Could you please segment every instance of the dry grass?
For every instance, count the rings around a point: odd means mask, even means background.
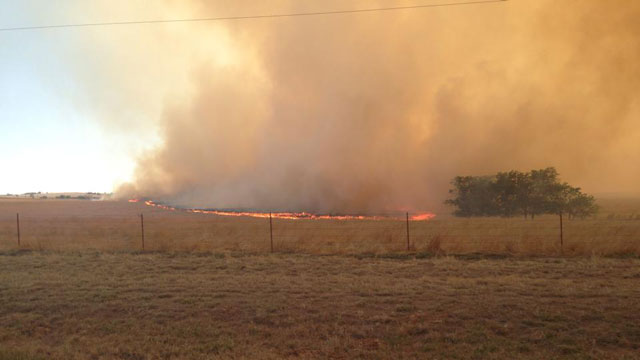
[[[479,256],[393,259],[389,258],[290,254],[262,255],[187,253],[131,253],[22,251],[0,252],[0,359],[193,359],[226,358],[275,359],[286,358],[373,358],[548,359],[552,358],[593,359],[640,359],[640,260],[593,258],[483,258]]]
[[[445,216],[433,221],[411,223],[412,252],[407,253],[404,221],[274,221],[275,254],[269,254],[269,220],[171,212],[120,202],[1,200],[0,209],[0,360],[67,359],[354,358],[522,358],[629,359],[640,358],[640,260],[637,256],[640,222],[625,217],[609,216],[587,221],[572,221],[567,224],[565,254],[590,255],[557,258],[528,255],[552,255],[558,252],[556,219],[552,217],[529,221],[517,219],[457,219]],[[145,212],[147,252],[140,252],[139,212]],[[21,212],[22,248],[16,246],[15,213]],[[627,254],[623,257],[602,257],[598,255]]]
[[[158,251],[233,251],[263,253],[269,250],[269,222],[265,219],[222,217],[211,215],[174,212],[123,202],[104,201],[100,202],[65,200],[0,200],[0,249],[8,250],[17,248],[15,213],[21,213],[22,247],[30,249],[69,250],[91,249],[117,251],[141,249],[139,213],[145,213],[146,250]],[[491,218],[460,219],[440,214],[435,220],[424,222],[411,222],[411,246],[413,251],[443,254],[492,253],[523,255],[554,255],[560,253],[558,218],[547,216],[534,220]],[[406,231],[404,222],[392,220],[378,221],[274,220],[274,244],[277,251],[316,254],[381,254],[406,251]],[[640,214],[640,202],[618,201],[610,204],[598,219],[566,221],[564,255],[599,255],[640,254],[640,219],[636,220],[635,214]]]

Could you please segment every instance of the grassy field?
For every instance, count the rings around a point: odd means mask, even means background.
[[[48,250],[87,250],[131,251],[141,249],[140,212],[145,216],[145,249],[155,251],[201,251],[266,253],[270,249],[269,219],[226,217],[170,211],[148,207],[143,204],[111,201],[53,200],[5,200],[0,200],[0,250],[17,249],[16,213],[20,212],[22,248]],[[435,219],[428,221],[412,221],[410,225],[410,243],[412,251],[446,254],[485,253],[513,254],[526,256],[561,254],[558,217],[544,216],[533,220],[494,218],[480,218],[462,219],[439,213]],[[380,254],[406,252],[406,225],[404,221],[392,220],[371,221],[303,220],[287,220],[275,219],[273,225],[274,246],[277,252],[316,254]],[[640,200],[601,200],[603,210],[597,219],[565,221],[563,254],[583,256],[600,255],[640,254]]]
[[[8,250],[0,253],[0,359],[88,359],[329,358],[522,359],[640,359],[640,260],[636,258],[548,258],[457,256],[418,258],[411,256],[326,256],[295,254],[253,255],[244,253],[96,252]]]
[[[543,217],[534,221],[518,219],[459,219],[441,214],[434,220],[410,223],[411,251],[406,250],[406,223],[401,221],[274,220],[275,255],[269,253],[269,219],[239,218],[166,211],[136,203],[108,201],[2,199],[0,205],[0,359],[81,359],[338,358],[501,359],[505,358],[640,359],[640,226],[638,201],[618,200],[602,201],[603,212],[597,219],[567,221],[565,229],[565,247],[560,257],[557,218]],[[145,213],[146,252],[141,251],[140,213]],[[17,246],[16,213],[20,212],[21,246]]]

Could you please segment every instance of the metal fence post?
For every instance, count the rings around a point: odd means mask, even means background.
[[[142,251],[146,250],[145,249],[145,242],[144,225],[144,219],[143,214],[140,214],[141,226],[141,235],[142,247]]]
[[[20,225],[19,213],[16,213],[17,229],[17,238],[18,246],[20,246],[21,242]]]
[[[407,247],[407,251],[410,251],[410,239],[409,222],[409,215],[407,211],[406,216],[406,229]]]
[[[560,223],[560,240],[561,250],[561,254],[563,254],[563,215],[561,211],[559,215]]]
[[[270,211],[269,215],[270,233],[270,250],[272,254],[274,252],[273,241],[273,231],[272,218],[272,214]]]

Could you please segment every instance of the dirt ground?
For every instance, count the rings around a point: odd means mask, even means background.
[[[0,359],[101,359],[312,358],[503,359],[507,358],[640,359],[640,258],[571,257],[567,258],[484,257],[475,255],[428,257],[401,254],[346,256],[288,254],[133,252],[4,250],[0,254]]]

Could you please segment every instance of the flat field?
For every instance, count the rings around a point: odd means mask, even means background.
[[[543,217],[535,220],[509,219],[458,219],[444,215],[427,222],[410,222],[410,252],[406,248],[406,223],[398,220],[369,221],[273,220],[274,255],[270,253],[269,219],[239,218],[166,211],[136,203],[108,201],[0,199],[0,359],[61,359],[356,358],[422,358],[640,359],[640,220],[640,202],[622,201],[605,202],[599,219],[566,221],[562,256],[560,250],[556,217]],[[141,248],[140,212],[145,218],[145,252]],[[16,215],[20,212],[21,244],[17,244]]]
[[[164,210],[137,203],[109,201],[0,199],[0,250],[17,249],[16,213],[20,213],[21,248],[47,250],[101,250],[132,251],[142,249],[140,215],[144,213],[145,237],[145,249],[155,251],[184,251],[264,253],[270,251],[270,228],[268,219],[239,217],[229,217]],[[516,218],[456,218],[440,213],[431,221],[410,221],[410,251],[443,254],[487,253],[510,254],[529,256],[562,254],[583,256],[602,255],[640,254],[640,200],[621,200],[601,201],[603,209],[598,218],[585,220],[564,220],[564,245],[560,247],[558,217],[544,216],[531,220]],[[293,220],[273,219],[273,248],[278,252],[316,254],[379,254],[407,252],[407,225],[403,220],[349,221],[327,220]]]
[[[382,257],[333,255],[327,256],[296,254],[257,255],[226,253],[138,253],[10,250],[0,253],[0,359],[194,359],[227,358],[274,359],[286,358],[457,359],[640,359],[640,260],[593,257],[547,258],[455,256],[420,258],[409,256]]]

